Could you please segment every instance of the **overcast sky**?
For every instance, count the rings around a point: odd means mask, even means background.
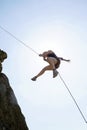
[[[29,48],[25,46],[21,43],[8,34],[0,28],[0,48],[8,53],[8,58],[4,61],[3,66],[3,73],[5,73],[9,79],[10,84],[15,94],[22,111],[25,117],[28,127],[32,130],[87,130],[87,125],[81,115],[71,97],[59,76],[54,79],[52,77],[52,72],[47,72],[39,78],[34,82],[30,79],[37,74],[47,63],[40,57],[36,54],[50,49],[54,51],[57,55],[72,61],[69,63],[62,61],[60,68],[58,70],[60,73],[78,104],[86,119],[87,119],[87,61],[87,57],[86,59],[87,53],[87,0],[27,0],[0,0],[0,25],[19,39],[29,46]]]

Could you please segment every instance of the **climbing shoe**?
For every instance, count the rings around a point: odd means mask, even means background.
[[[53,78],[55,78],[58,74],[58,72],[55,68],[53,71]]]
[[[35,77],[31,78],[32,81],[36,81],[36,77],[37,79],[36,75]]]

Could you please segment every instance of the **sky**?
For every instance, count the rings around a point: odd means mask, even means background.
[[[59,130],[57,129],[64,130],[87,130],[87,125],[81,115],[79,111],[66,88],[59,76],[54,79],[52,77],[52,72],[48,71],[34,82],[30,79],[34,76],[47,64],[42,58],[37,55],[49,49],[54,51],[57,55],[72,61],[69,63],[62,61],[59,69],[58,70],[63,79],[74,97],[86,119],[87,120],[87,76],[86,68],[87,66],[87,62],[86,58],[87,54],[87,0],[26,0],[0,0],[0,26],[4,28],[11,33],[20,40],[25,43],[28,47],[25,46],[0,28],[0,48],[8,53],[8,57],[3,63],[3,73],[5,73],[9,79],[10,84],[13,89],[19,105],[20,105],[22,113],[25,117],[26,123],[30,130]]]

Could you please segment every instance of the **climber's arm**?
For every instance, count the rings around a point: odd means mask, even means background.
[[[59,59],[67,62],[71,62],[70,61],[69,59],[65,59],[61,57],[58,57]]]

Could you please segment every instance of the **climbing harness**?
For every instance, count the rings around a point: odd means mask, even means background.
[[[86,124],[87,122],[87,121],[80,108],[72,94],[69,89],[65,82],[61,76],[59,72],[59,76],[62,81],[64,85],[68,91],[73,100],[79,111],[81,115],[85,122]],[[38,55],[39,55],[36,51],[29,46],[27,45],[22,41],[15,36],[11,33],[1,26],[0,27],[1,29],[8,34],[18,41],[26,47]]]

